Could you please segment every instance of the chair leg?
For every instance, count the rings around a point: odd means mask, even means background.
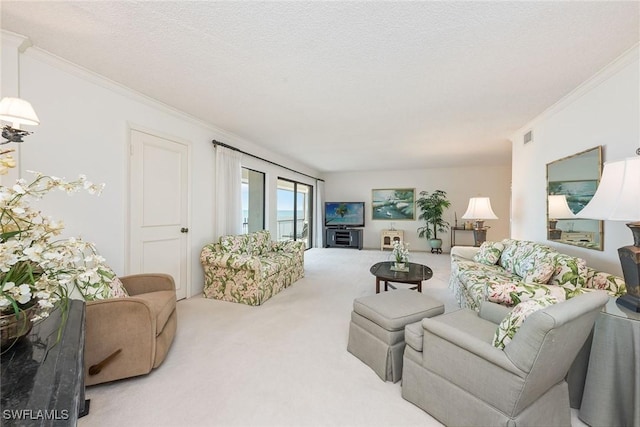
[[[113,353],[100,362],[94,365],[90,366],[89,370],[88,372],[90,376],[96,375],[100,373],[102,369],[112,362],[122,350],[123,349],[118,349]]]

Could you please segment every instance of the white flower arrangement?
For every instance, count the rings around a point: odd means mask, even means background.
[[[404,263],[408,262],[409,256],[409,252],[408,248],[409,244],[401,241],[395,241],[393,245],[393,249],[391,254],[397,263]]]
[[[45,215],[31,205],[32,201],[40,199],[51,191],[60,190],[69,194],[82,190],[92,194],[100,194],[105,184],[95,184],[87,180],[86,176],[82,175],[75,181],[71,181],[30,171],[36,176],[30,183],[21,178],[11,187],[0,185],[0,314],[16,313],[37,304],[38,308],[33,321],[47,317],[50,311],[59,305],[65,307],[70,293],[77,288],[83,296],[97,284],[108,283],[114,279],[115,274],[104,263],[104,259],[97,254],[94,245],[79,238],[57,239],[64,227],[63,223]],[[14,167],[15,163],[7,159],[7,152],[0,152],[0,174],[7,171],[1,167]]]

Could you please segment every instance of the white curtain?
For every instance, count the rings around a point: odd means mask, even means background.
[[[320,248],[324,248],[324,211],[325,189],[325,182],[321,180],[316,180],[316,208],[314,237],[315,243],[314,247]]]
[[[214,208],[215,214],[214,231],[217,238],[224,235],[234,235],[242,233],[242,211],[241,190],[242,174],[241,163],[242,153],[220,146],[216,146],[215,171],[215,204]]]

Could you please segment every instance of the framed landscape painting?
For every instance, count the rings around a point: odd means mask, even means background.
[[[415,189],[403,188],[397,189],[372,189],[372,220],[415,220]]]
[[[575,214],[581,211],[588,203],[592,198],[596,191],[598,183],[598,180],[577,180],[575,181],[555,181],[549,182],[549,195],[565,195],[570,209]]]

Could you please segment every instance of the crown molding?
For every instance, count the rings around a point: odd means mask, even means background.
[[[25,42],[31,45],[31,41],[28,37],[15,33],[5,30],[1,30],[0,35],[3,43],[8,42],[15,46],[16,49],[20,49],[20,48]]]
[[[31,38],[1,29],[2,42],[8,41],[16,49],[16,53],[20,52],[26,56],[31,57],[84,80],[102,87],[134,101],[144,104],[150,107],[214,132],[217,136],[227,138],[234,141],[250,145],[254,144],[231,132],[186,113],[158,100],[143,94],[99,74],[33,45]]]
[[[511,141],[520,141],[520,136],[532,129],[540,122],[558,113],[577,100],[603,83],[633,62],[637,62],[640,58],[640,43],[636,43],[634,46],[626,51],[591,77],[577,87],[565,96],[559,100],[512,134]]]
[[[116,93],[131,100],[135,101],[194,125],[209,130],[212,134],[211,139],[221,139],[239,146],[248,151],[270,153],[264,147],[243,138],[234,133],[202,120],[146,95],[138,92],[124,85],[107,78],[97,73],[55,55],[38,47],[30,45],[23,55],[25,55],[82,79]],[[294,160],[277,155],[282,163],[293,163],[297,169],[304,170],[313,175],[318,174],[316,170]]]
[[[216,132],[231,135],[231,133],[177,109],[165,103],[136,91],[126,86],[53,54],[40,48],[34,46],[25,51],[24,55],[35,59],[94,84],[102,87],[134,101],[142,103],[155,109],[161,110],[166,113],[200,126],[204,127]]]

